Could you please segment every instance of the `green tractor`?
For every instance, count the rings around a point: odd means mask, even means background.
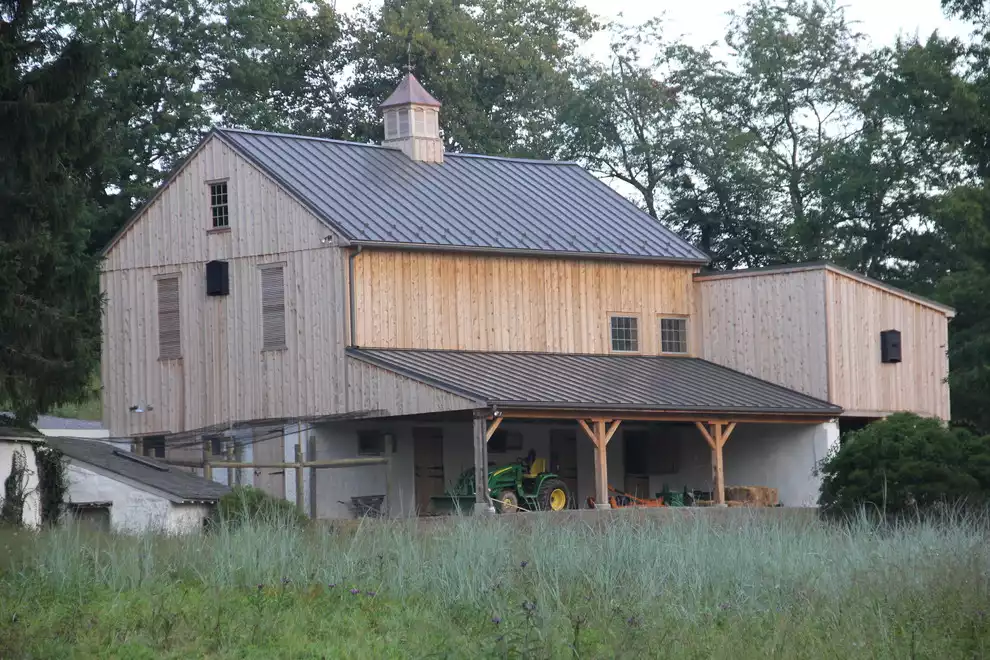
[[[556,474],[546,471],[546,459],[535,459],[535,451],[530,451],[528,455],[509,465],[491,468],[488,473],[488,484],[489,494],[498,513],[508,513],[527,510],[559,511],[572,507],[572,497],[566,485]],[[445,495],[431,498],[432,508],[437,512],[472,511],[475,498],[474,469],[469,469],[461,474],[452,490]]]

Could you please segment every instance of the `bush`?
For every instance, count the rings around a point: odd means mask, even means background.
[[[309,519],[288,501],[274,497],[260,489],[248,486],[236,486],[218,501],[215,517],[217,523],[234,526],[249,522],[261,522],[276,525],[284,525],[303,526]]]
[[[819,503],[826,514],[847,514],[871,504],[887,516],[926,510],[938,503],[984,504],[990,494],[990,437],[979,437],[964,429],[946,427],[937,420],[902,412],[846,435],[843,445],[825,458],[821,465],[822,483]]]

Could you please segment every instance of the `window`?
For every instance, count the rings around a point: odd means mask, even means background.
[[[229,217],[228,196],[227,181],[210,183],[210,202],[213,228],[225,228],[229,227]]]
[[[281,350],[286,348],[284,288],[284,266],[279,265],[262,267],[261,272],[263,339],[262,350]]]
[[[165,459],[165,436],[151,436],[140,439],[140,455],[148,457],[159,458]]]
[[[626,429],[623,433],[625,448],[624,457],[627,474],[653,475],[676,474],[679,470],[680,447],[677,437],[661,431],[652,431],[645,429]]]
[[[163,360],[180,359],[181,355],[180,310],[179,301],[179,276],[169,276],[157,279],[159,359]]]
[[[205,436],[204,441],[209,443],[210,453],[213,456],[226,456],[226,448],[224,445],[224,438],[221,436]]]
[[[438,137],[438,113],[430,109],[427,113],[427,137]]]
[[[398,111],[398,127],[399,137],[405,137],[410,135],[410,117],[408,108],[403,108]]]
[[[421,107],[414,110],[414,120],[415,134],[418,136],[426,135],[426,125],[425,112]]]
[[[508,451],[517,451],[521,450],[523,445],[521,432],[515,431],[510,431],[498,429],[492,436],[488,443],[489,452],[494,453],[504,453]]]
[[[639,352],[638,333],[638,318],[630,316],[610,316],[610,326],[611,348],[613,352]]]
[[[660,318],[661,350],[662,353],[684,354],[688,353],[687,318]]]
[[[396,111],[385,112],[385,128],[386,138],[392,138],[396,136],[397,130],[397,115]]]
[[[364,430],[358,432],[358,456],[382,456],[385,452],[385,436],[381,431],[375,430]]]

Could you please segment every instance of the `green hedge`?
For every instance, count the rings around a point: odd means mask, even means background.
[[[308,520],[307,516],[299,511],[294,504],[280,498],[273,497],[261,489],[248,486],[236,486],[219,500],[214,519],[218,524],[238,525],[248,522],[261,522],[281,525],[285,524],[303,526]]]
[[[964,429],[948,427],[938,420],[901,412],[844,436],[842,445],[823,461],[820,469],[822,481],[819,503],[824,513],[846,515],[867,506],[887,516],[927,510],[937,504],[984,506],[990,494],[990,437],[979,437]]]

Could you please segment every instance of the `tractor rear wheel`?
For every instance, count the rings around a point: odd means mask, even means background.
[[[571,496],[566,485],[562,480],[552,478],[544,480],[540,487],[537,497],[538,506],[540,510],[551,511],[560,511],[571,507]]]
[[[514,490],[506,489],[499,493],[497,499],[494,503],[499,513],[514,513],[520,511],[519,499],[517,494]]]

